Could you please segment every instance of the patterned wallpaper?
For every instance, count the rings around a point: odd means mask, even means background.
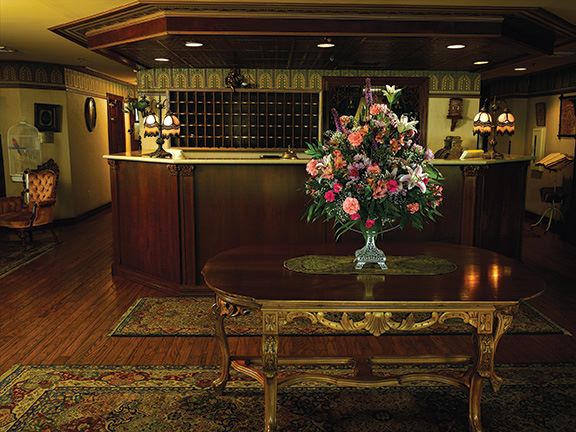
[[[109,93],[120,96],[127,97],[136,97],[136,87],[130,85],[108,80],[78,71],[66,68],[65,71],[65,76],[66,88],[77,91],[86,92],[104,97]]]
[[[322,76],[374,76],[429,77],[430,81],[429,93],[433,96],[449,95],[476,96],[480,95],[480,74],[474,73],[451,71],[441,71],[349,70],[306,70],[242,69],[241,71],[251,84],[259,89],[320,91],[322,84]],[[174,89],[218,89],[225,88],[225,78],[230,69],[162,68],[164,69],[150,69],[137,72],[137,87],[140,92]]]
[[[62,65],[38,63],[26,62],[0,62],[0,86],[5,87],[15,86],[14,87],[22,86],[50,88],[61,89],[65,89],[64,68]]]
[[[136,87],[128,84],[124,84],[68,68],[62,65],[27,62],[0,62],[0,87],[25,87],[64,90],[67,89],[85,92],[104,97],[109,93],[127,97],[128,96],[132,97],[136,95]]]

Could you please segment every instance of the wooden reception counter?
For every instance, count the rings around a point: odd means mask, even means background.
[[[303,218],[308,201],[304,191],[306,159],[290,160],[262,158],[256,153],[231,154],[187,153],[188,159],[153,159],[134,153],[105,156],[110,166],[113,216],[114,251],[113,273],[159,287],[188,292],[204,292],[200,271],[207,260],[219,252],[240,245],[270,243],[325,243],[334,241],[331,224],[320,223],[307,224]],[[443,217],[436,224],[427,224],[422,232],[409,229],[387,233],[378,244],[385,250],[386,241],[410,240],[447,242],[478,246],[520,259],[527,165],[531,158],[519,156],[500,160],[435,160],[435,164],[445,177],[445,198],[441,210]],[[362,242],[359,234],[349,232],[341,241],[350,242],[351,253]]]

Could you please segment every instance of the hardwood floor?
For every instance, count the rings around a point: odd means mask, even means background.
[[[0,280],[0,374],[17,363],[32,364],[112,364],[133,365],[156,364],[216,364],[220,355],[211,337],[108,337],[108,333],[119,318],[138,297],[170,295],[142,285],[111,275],[112,250],[111,217],[109,210],[78,224],[60,229],[59,234],[63,242],[57,248]],[[576,248],[560,241],[554,234],[537,229],[526,229],[524,244],[524,262],[542,272],[551,287],[532,303],[552,319],[572,332],[576,332],[575,307],[576,303],[574,267],[576,263]],[[444,351],[451,353],[467,352],[470,338],[463,336],[417,336],[353,337],[337,336],[333,337],[294,337],[282,339],[283,348],[293,353],[314,355],[320,347],[326,355],[357,355],[367,348],[375,354],[423,354]],[[515,336],[504,336],[499,348],[497,360],[501,362],[554,362],[573,361],[576,353],[576,343],[573,337],[556,335],[536,336]],[[231,351],[255,356],[259,351],[260,339],[256,337],[231,338]]]

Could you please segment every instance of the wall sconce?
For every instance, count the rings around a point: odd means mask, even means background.
[[[147,156],[154,158],[172,158],[171,154],[163,149],[163,144],[166,138],[178,136],[180,132],[180,122],[177,116],[169,111],[166,114],[163,118],[162,114],[165,107],[166,99],[162,102],[160,101],[156,104],[157,114],[151,112],[147,114],[144,119],[144,137],[157,137],[156,142],[158,148]]]
[[[447,117],[449,119],[451,119],[451,124],[450,131],[454,131],[458,120],[462,119],[463,103],[463,98],[450,98],[449,103],[449,107]]]
[[[495,150],[496,144],[496,134],[503,135],[513,135],[515,130],[515,116],[509,111],[507,107],[500,109],[500,102],[494,98],[488,109],[486,100],[485,104],[475,116],[473,123],[473,134],[478,135],[489,135],[488,146],[488,151],[484,154],[484,158],[489,159],[502,159],[503,155]]]

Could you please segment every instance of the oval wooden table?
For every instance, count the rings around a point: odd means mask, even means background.
[[[223,252],[209,260],[202,271],[206,284],[215,293],[216,301],[214,305],[216,332],[222,354],[220,374],[213,384],[214,388],[221,391],[225,387],[231,367],[258,380],[264,386],[265,432],[276,431],[277,388],[309,380],[359,387],[372,387],[404,383],[417,380],[442,382],[466,388],[469,394],[469,431],[482,432],[480,404],[484,379],[488,380],[496,391],[503,381],[494,370],[495,353],[499,340],[510,326],[519,302],[535,297],[544,290],[545,283],[522,263],[487,250],[459,245],[434,243],[418,244],[403,243],[385,245],[387,256],[396,255],[408,256],[423,255],[443,258],[457,265],[456,270],[445,274],[429,276],[401,275],[330,275],[308,274],[287,270],[283,264],[289,258],[307,255],[352,255],[351,247],[318,245],[302,246],[279,245],[242,247]],[[346,378],[309,373],[282,374],[278,364],[290,364],[290,359],[278,359],[279,331],[282,325],[292,322],[296,318],[305,318],[314,324],[327,326],[335,330],[369,332],[377,337],[391,330],[413,332],[443,324],[450,324],[445,320],[458,319],[471,326],[473,335],[472,356],[428,356],[417,358],[378,359],[377,362],[412,363],[441,363],[470,362],[470,367],[461,377],[455,378],[436,373],[416,374],[385,378],[373,376],[362,368],[362,375]],[[230,355],[223,319],[248,313],[260,309],[262,316],[262,353],[261,362]],[[298,364],[326,363],[326,358],[299,359]]]

